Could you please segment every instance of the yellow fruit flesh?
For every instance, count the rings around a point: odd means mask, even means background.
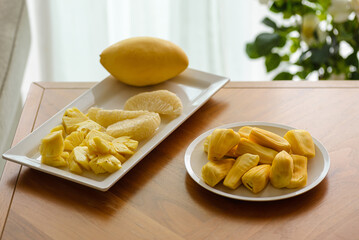
[[[293,170],[294,166],[293,165],[293,160],[291,156],[287,152],[283,150],[283,151],[279,152],[273,160],[271,169],[270,174],[270,181],[273,186],[277,188],[281,188],[285,187],[289,185],[292,178]]]
[[[212,133],[209,141],[208,148],[208,160],[213,161],[221,159],[225,154],[235,146],[237,145],[240,139],[240,138],[239,134],[233,131],[233,129],[215,129]]]
[[[75,107],[72,108],[68,109],[67,109],[64,114],[62,118],[62,121],[65,128],[67,134],[69,134],[77,129],[78,126],[75,125],[79,123],[88,120],[88,117],[83,114],[80,110]]]
[[[293,160],[293,174],[290,182],[289,185],[285,186],[288,188],[298,188],[303,187],[306,185],[307,181],[307,157],[298,155],[291,155],[291,156]]]
[[[219,183],[227,174],[233,165],[235,161],[235,159],[229,158],[225,158],[227,159],[222,159],[219,161],[210,161],[202,167],[201,174],[202,174],[202,178],[205,182],[207,184],[212,187],[213,187]]]
[[[228,187],[232,189],[235,189],[239,187],[241,183],[241,179],[243,175],[244,174],[250,169],[254,167],[258,164],[259,160],[259,156],[247,153],[237,158],[236,161],[233,166],[228,173],[223,182],[224,186]]]
[[[128,99],[125,104],[124,109],[127,110],[146,110],[148,111],[166,115],[181,115],[183,107],[180,98],[176,94],[171,92],[167,90],[158,90],[156,91],[140,93]]]
[[[248,171],[242,176],[242,182],[245,187],[254,193],[257,193],[263,190],[267,185],[269,181],[269,177],[271,166],[267,164],[263,164],[265,165],[259,165],[252,168]]]
[[[134,111],[118,110],[119,109],[111,110],[99,109],[93,117],[92,115],[93,120],[98,123],[102,126],[106,128],[111,125],[117,122],[128,119],[132,119],[142,115],[144,115],[148,114],[148,111],[141,111],[143,110],[138,111]]]
[[[251,131],[249,135],[249,140],[250,140],[258,144],[275,150],[279,152],[280,151],[284,150],[290,153],[291,147],[289,143],[289,142],[282,137],[272,132],[262,129],[254,127]]]
[[[86,136],[86,133],[82,131],[75,131],[73,132],[65,138],[64,143],[64,150],[67,151],[71,152],[75,147],[80,145],[82,143]]]
[[[241,138],[237,146],[235,154],[239,156],[240,155],[242,155],[246,153],[250,153],[255,155],[259,155],[260,159],[259,162],[263,164],[271,164],[274,158],[278,152],[272,149],[265,147],[264,147],[245,138]]]
[[[62,131],[61,130],[59,131],[51,132],[42,139],[40,147],[40,153],[42,157],[50,158],[59,157],[62,153],[64,149],[64,144],[62,135]]]
[[[153,135],[159,126],[161,121],[160,116],[156,113],[148,113],[150,114],[142,115],[133,119],[127,119],[116,123],[111,125],[107,128],[106,133],[110,135],[115,138],[123,136],[128,136],[135,140],[139,141],[147,138]]]
[[[248,140],[249,136],[249,135],[251,131],[253,128],[254,127],[247,126],[243,126],[245,127],[241,127],[238,131],[238,132],[242,138],[247,138]]]
[[[284,136],[284,137],[291,145],[291,149],[294,155],[295,154],[305,156],[309,159],[314,157],[315,155],[315,148],[313,140],[309,132],[305,130],[295,129],[296,130],[291,130],[287,132]]]

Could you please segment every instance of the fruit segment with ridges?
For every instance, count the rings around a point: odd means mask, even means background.
[[[294,155],[292,154],[291,156],[293,160],[293,172],[291,180],[289,184],[290,185],[285,186],[288,188],[298,188],[303,187],[306,185],[307,181],[307,157],[298,155]]]
[[[247,153],[237,158],[233,166],[228,173],[223,182],[224,186],[228,187],[232,189],[235,189],[239,187],[241,183],[241,179],[244,174],[250,169],[258,165],[259,160],[259,156]]]
[[[146,110],[152,112],[154,112],[165,115],[176,116],[181,114],[183,109],[182,103],[180,99],[176,94],[171,92],[167,90],[158,90],[156,91],[140,93],[128,99],[125,104],[124,107],[125,110]]]
[[[231,158],[224,158],[226,159],[222,159],[219,161],[209,161],[202,167],[201,172],[202,178],[205,182],[207,184],[212,187],[213,187],[219,183],[222,179],[224,179],[227,174],[233,165],[235,161],[235,159]]]
[[[88,120],[88,117],[78,109],[75,107],[74,107],[66,110],[62,118],[62,122],[65,128],[67,134],[69,134],[77,129],[78,126],[75,124]]]
[[[291,145],[291,149],[294,155],[295,154],[305,156],[309,159],[314,157],[315,155],[315,148],[313,140],[309,132],[305,130],[295,129],[296,130],[291,130],[287,132],[284,136],[284,137]]]
[[[238,132],[242,138],[247,138],[248,140],[250,132],[252,131],[253,127],[249,126],[245,126],[241,127],[238,131]]]
[[[269,181],[269,177],[271,166],[267,164],[262,164],[264,165],[259,165],[252,168],[245,173],[242,177],[242,182],[245,187],[254,193],[257,193],[263,190],[267,185]]]
[[[274,150],[260,145],[247,139],[248,138],[241,138],[237,146],[235,154],[238,156],[246,153],[250,153],[255,155],[259,155],[260,159],[259,162],[263,164],[271,164],[274,158],[277,154],[278,152]]]
[[[287,140],[280,136],[274,133],[260,128],[254,127],[251,131],[249,135],[249,140],[250,140],[258,144],[275,150],[279,152],[283,150],[290,152],[291,148],[291,146]]]
[[[277,188],[281,188],[285,187],[289,185],[292,178],[293,170],[294,166],[293,165],[293,160],[290,154],[283,150],[283,151],[279,152],[273,160],[271,169],[270,174],[270,181],[273,186]]]
[[[88,110],[94,113],[90,114],[89,115],[90,119],[98,123],[102,126],[106,128],[111,125],[117,122],[128,119],[132,119],[142,115],[148,114],[150,112],[141,110],[139,111],[131,111],[115,109],[114,110],[98,109],[98,108],[94,110]]]
[[[135,140],[139,141],[147,138],[152,136],[156,131],[160,124],[161,119],[158,113],[149,112],[148,114],[139,116],[133,119],[127,119],[116,123],[111,125],[107,128],[106,133],[110,135],[115,138],[123,136],[128,136]]]
[[[80,145],[82,143],[86,136],[86,132],[82,131],[74,131],[65,138],[64,143],[64,150],[67,151],[71,152],[75,147]]]
[[[64,144],[62,135],[62,131],[61,130],[59,131],[51,132],[44,137],[41,141],[40,149],[40,153],[42,157],[57,157],[61,155],[64,149]]]
[[[212,133],[209,141],[208,148],[208,160],[213,161],[221,159],[225,154],[235,146],[237,145],[240,139],[240,135],[237,133],[232,130],[234,129],[215,129]]]

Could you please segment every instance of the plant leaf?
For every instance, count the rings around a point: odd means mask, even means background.
[[[279,65],[281,61],[281,58],[279,54],[273,53],[275,54],[270,54],[266,56],[265,60],[265,64],[267,72],[269,72],[277,68]]]
[[[275,33],[262,33],[258,35],[255,40],[254,45],[259,55],[264,56],[270,53],[273,48],[279,45],[281,41],[281,37],[279,34]]]
[[[282,72],[280,73],[276,76],[275,76],[273,80],[292,80],[293,78],[293,74],[292,74],[288,72]]]
[[[272,29],[277,29],[277,25],[274,21],[267,17],[263,19],[262,22],[264,24],[268,26],[269,27],[274,28]]]
[[[247,43],[246,46],[246,52],[249,57],[253,59],[255,59],[261,57],[261,55],[259,55],[254,44],[255,43]]]

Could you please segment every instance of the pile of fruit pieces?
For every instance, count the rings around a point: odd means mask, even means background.
[[[157,90],[159,91],[147,92],[138,94],[127,100],[123,110],[117,109],[109,110],[93,107],[89,109],[86,115],[75,107],[66,110],[62,118],[62,124],[57,126],[51,130],[49,134],[42,139],[40,147],[41,163],[56,167],[67,167],[72,172],[78,174],[82,174],[84,170],[94,172],[95,174],[112,173],[118,170],[127,159],[133,155],[138,146],[139,141],[151,137],[157,130],[161,122],[161,116],[167,116],[175,117],[182,113],[182,104],[180,99],[173,93],[166,90]]]
[[[213,187],[223,180],[223,185],[231,189],[236,189],[242,184],[253,193],[257,193],[263,190],[269,182],[276,188],[297,188],[304,187],[307,182],[307,161],[315,156],[315,147],[310,133],[305,130],[294,129],[289,131],[282,137],[272,132],[257,127],[245,126],[236,132],[232,129],[216,129],[204,140],[204,151],[208,153],[208,161],[202,168],[202,177],[205,183]]]

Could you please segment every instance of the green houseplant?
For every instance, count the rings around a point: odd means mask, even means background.
[[[264,18],[262,23],[268,26],[269,31],[259,34],[253,42],[247,43],[246,48],[247,55],[252,59],[265,58],[265,64],[267,72],[275,72],[274,80],[308,79],[310,75],[315,74],[320,80],[333,79],[345,79],[352,80],[359,79],[359,64],[358,60],[359,40],[359,0],[261,0],[260,2],[268,5],[269,9],[279,19],[275,20],[268,17]]]

